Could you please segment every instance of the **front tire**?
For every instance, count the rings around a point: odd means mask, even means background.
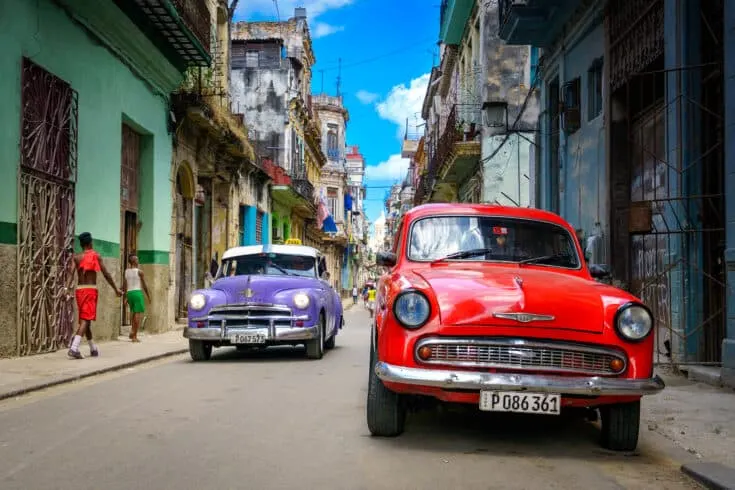
[[[319,319],[319,326],[318,337],[306,343],[306,355],[308,359],[318,360],[323,358],[325,346],[325,321],[324,314],[321,312]]]
[[[326,341],[325,346],[326,350],[331,350],[335,348],[336,344],[336,337],[344,322],[344,318],[340,318],[339,322],[335,327],[333,335]]]
[[[375,373],[376,356],[372,345],[371,348],[369,379],[367,401],[367,425],[372,436],[381,437],[395,437],[400,435],[404,432],[406,415],[406,408],[402,401],[401,396],[387,389]]]
[[[191,358],[195,362],[207,361],[211,358],[212,350],[212,344],[199,340],[189,340],[189,349]]]
[[[624,451],[629,452],[635,450],[638,442],[640,426],[640,400],[634,402],[624,403],[600,407],[601,423],[601,445],[606,449],[614,451]]]

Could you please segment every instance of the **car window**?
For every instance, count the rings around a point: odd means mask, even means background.
[[[573,238],[567,230],[555,224],[539,221],[503,217],[481,216],[439,216],[420,219],[414,223],[410,232],[408,258],[415,261],[436,260],[452,254],[473,250],[486,249],[485,253],[457,259],[461,260],[476,261],[480,260],[506,262],[517,262],[530,259],[541,259],[536,262],[541,265],[569,268],[580,268],[580,262]]]
[[[313,278],[316,277],[316,262],[315,258],[306,256],[282,254],[276,254],[272,253],[268,254],[264,254],[251,255],[236,257],[224,260],[219,274],[218,278],[248,275],[270,275],[281,276],[294,275]]]

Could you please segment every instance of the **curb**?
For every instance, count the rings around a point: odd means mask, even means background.
[[[52,387],[77,381],[87,378],[116,371],[170,357],[188,352],[188,348],[185,348],[160,354],[149,356],[109,367],[98,369],[85,373],[45,382],[40,383],[0,394],[0,401],[24,395]]]
[[[713,490],[731,490],[735,489],[735,469],[726,466],[719,463],[698,462],[698,463],[685,464],[681,466],[681,471],[688,476],[708,489]]]

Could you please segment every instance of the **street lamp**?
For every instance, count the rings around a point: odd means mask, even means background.
[[[499,134],[503,134],[507,132],[508,124],[508,103],[504,100],[491,99],[483,103],[482,108],[484,115],[484,122],[486,127],[490,128],[489,132],[491,136]]]

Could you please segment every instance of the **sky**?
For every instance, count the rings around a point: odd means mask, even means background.
[[[391,185],[404,179],[409,161],[400,157],[401,144],[408,120],[410,134],[421,131],[421,109],[433,61],[438,60],[439,0],[240,0],[234,21],[278,20],[286,20],[293,16],[295,7],[306,7],[316,60],[313,70],[312,92],[336,95],[339,60],[342,59],[341,92],[350,115],[347,131],[347,145],[358,145],[367,162],[366,178],[367,196],[365,207],[369,220],[375,221],[383,209],[385,196]]]

